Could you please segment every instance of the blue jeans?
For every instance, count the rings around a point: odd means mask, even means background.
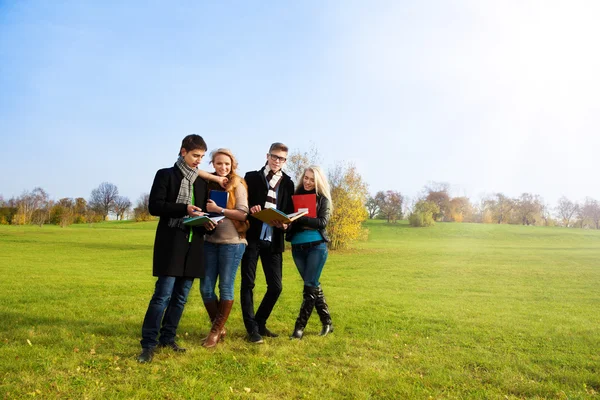
[[[304,286],[314,287],[318,287],[320,284],[319,280],[324,266],[328,256],[327,244],[324,242],[307,249],[300,249],[296,246],[292,246],[292,255],[296,266],[304,282]]]
[[[218,300],[215,292],[216,282],[218,277],[219,283],[220,300],[234,300],[234,282],[238,268],[246,247],[244,243],[236,244],[219,244],[208,242],[204,242],[205,266],[205,277],[200,279],[200,291],[202,298],[205,303]]]
[[[174,342],[178,325],[182,315],[193,280],[189,278],[165,276],[159,276],[156,282],[154,293],[148,307],[144,320],[142,328],[142,337],[141,344],[142,348],[155,348],[159,342],[157,339],[160,328],[160,344],[166,344]]]

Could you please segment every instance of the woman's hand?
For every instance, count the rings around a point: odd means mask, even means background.
[[[201,208],[198,207],[193,205],[188,205],[187,208],[187,212],[190,217],[201,216],[199,215],[204,215]]]
[[[209,220],[203,225],[206,231],[211,231],[216,228],[216,226],[221,222],[214,223],[213,221]]]
[[[261,211],[262,207],[259,205],[255,205],[250,208],[250,213],[253,214],[257,212]]]
[[[207,203],[207,211],[210,212],[216,213],[220,213],[221,209],[213,200],[208,200]]]

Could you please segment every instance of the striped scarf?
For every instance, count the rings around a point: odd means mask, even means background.
[[[198,171],[188,166],[183,157],[180,156],[175,164],[183,174],[183,179],[182,179],[177,198],[176,203],[191,205],[193,186],[194,182],[198,176]],[[170,218],[169,223],[169,227],[183,228],[183,217],[179,218]]]
[[[282,175],[282,171],[280,170],[276,173],[270,170],[267,164],[264,169],[263,174],[264,172],[269,188],[265,203],[264,208],[276,208],[276,204],[277,196],[276,192],[279,185],[281,181]]]

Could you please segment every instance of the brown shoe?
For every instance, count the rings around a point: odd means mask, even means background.
[[[208,336],[202,345],[207,348],[211,348],[216,346],[221,337],[221,333],[229,316],[231,310],[233,305],[233,300],[221,300],[219,303],[219,311],[217,316],[214,321]]]

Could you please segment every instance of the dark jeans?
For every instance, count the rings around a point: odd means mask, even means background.
[[[292,246],[292,255],[297,268],[304,282],[304,285],[310,287],[318,287],[320,284],[319,280],[324,266],[328,256],[327,244],[324,242],[311,248],[303,249],[298,246]]]
[[[165,276],[159,276],[156,283],[154,293],[148,307],[144,320],[142,328],[142,337],[141,344],[142,348],[155,348],[159,342],[157,339],[160,328],[160,343],[165,344],[174,342],[178,325],[182,315],[193,280],[188,278]]]
[[[249,241],[242,259],[241,266],[241,284],[240,299],[244,323],[248,333],[258,330],[259,325],[265,325],[277,301],[282,290],[282,254],[271,252],[271,243],[266,241]],[[259,257],[261,261],[267,285],[267,290],[262,301],[255,314],[254,311],[253,290],[255,286],[256,271]]]

